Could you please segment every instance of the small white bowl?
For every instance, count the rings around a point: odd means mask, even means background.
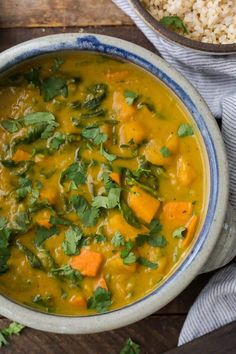
[[[131,43],[116,38],[98,35],[78,34],[63,34],[38,38],[18,45],[0,54],[0,74],[25,60],[45,54],[60,51],[90,51],[106,54],[132,62],[156,76],[176,94],[190,113],[198,129],[205,148],[207,176],[209,188],[206,199],[206,216],[196,240],[186,257],[178,267],[159,287],[143,298],[123,308],[106,313],[87,316],[65,316],[42,313],[36,310],[28,308],[9,299],[4,296],[0,296],[0,313],[4,316],[36,329],[60,333],[89,333],[105,331],[124,326],[141,319],[160,309],[177,296],[204,268],[215,268],[225,263],[233,256],[232,249],[236,250],[235,239],[222,232],[228,201],[228,171],[227,160],[221,135],[215,120],[201,97],[186,79],[172,68],[158,56],[145,49]],[[218,246],[224,241],[224,248]],[[207,265],[210,259],[211,263]]]

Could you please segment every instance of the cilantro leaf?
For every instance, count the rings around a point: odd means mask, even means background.
[[[182,30],[184,34],[188,34],[189,33],[187,28],[181,19],[177,16],[165,16],[160,19],[160,23],[165,27],[168,28],[173,28],[175,30]]]
[[[31,223],[31,219],[28,213],[26,212],[21,212],[17,214],[14,220],[14,224],[16,231],[24,233],[28,231],[29,228]]]
[[[94,143],[97,145],[98,145],[107,141],[108,137],[107,134],[103,133],[101,133],[99,127],[94,126],[91,126],[84,128],[81,133],[81,134],[84,138],[89,139]]]
[[[79,252],[79,248],[83,245],[82,244],[81,242],[84,236],[82,232],[78,226],[74,225],[72,225],[65,233],[65,239],[62,244],[62,247],[65,254],[70,256],[75,254]]]
[[[164,248],[167,244],[166,238],[164,236],[158,235],[149,234],[145,235],[146,234],[139,234],[135,239],[136,245],[139,247],[143,246],[144,243],[148,243],[149,245],[153,247],[157,247]]]
[[[180,239],[184,238],[184,232],[186,231],[186,227],[182,227],[184,226],[180,227],[174,230],[172,234],[173,238],[177,238]]]
[[[111,162],[117,159],[117,156],[113,154],[108,153],[103,146],[103,144],[101,144],[100,149],[100,153],[110,162]]]
[[[69,220],[65,219],[58,216],[51,215],[50,218],[49,223],[52,225],[70,225],[73,223]]]
[[[42,270],[43,269],[43,265],[41,261],[38,257],[38,256],[33,253],[29,248],[22,244],[18,241],[17,240],[16,244],[19,250],[24,253],[32,268],[38,269]]]
[[[116,231],[116,232],[113,237],[112,236],[111,242],[115,247],[119,247],[125,245],[125,240],[124,238],[119,231]]]
[[[43,296],[39,294],[38,294],[33,297],[32,302],[37,305],[44,308],[47,312],[52,312],[53,310],[53,300],[52,296],[48,295]]]
[[[121,208],[121,212],[126,221],[131,225],[138,229],[142,228],[141,227],[141,225],[139,221],[136,217],[132,210],[128,206],[124,201],[122,198],[120,204]]]
[[[4,328],[0,329],[0,347],[2,347],[8,344],[8,337],[10,337],[13,335],[20,335],[21,332],[24,328],[24,326],[18,323],[14,322],[11,322],[9,326]],[[7,340],[6,338],[7,337]]]
[[[121,188],[117,187],[115,188],[111,188],[108,193],[108,196],[95,196],[92,202],[92,206],[96,208],[100,208],[111,209],[116,207],[119,206],[120,200],[120,198]]]
[[[129,240],[130,241],[125,242],[124,245],[124,249],[121,250],[120,255],[123,260],[123,262],[125,265],[129,265],[135,263],[137,259],[136,255],[132,252],[130,251],[132,250],[134,246],[133,242]]]
[[[68,88],[65,79],[59,77],[55,77],[51,76],[53,77],[49,77],[42,80],[41,86],[41,90],[43,97],[44,101],[47,102],[51,100],[55,97],[61,95],[65,97],[69,96],[68,95]]]
[[[158,265],[157,263],[154,263],[143,257],[138,257],[137,262],[141,265],[145,266],[152,269],[157,269]]]
[[[20,123],[16,120],[12,119],[8,119],[6,120],[2,120],[0,124],[1,124],[2,128],[6,131],[10,133],[15,133],[19,131],[22,127]]]
[[[59,71],[61,67],[64,63],[65,62],[63,58],[57,57],[55,57],[53,61],[52,70],[54,72],[55,72]]]
[[[24,73],[24,77],[26,81],[30,84],[34,85],[36,87],[40,87],[41,83],[40,77],[40,73],[38,68],[33,68],[28,72]]]
[[[79,271],[74,269],[70,266],[69,265],[65,265],[59,268],[52,268],[51,271],[50,271],[53,276],[56,276],[61,277],[66,279],[73,284],[79,287],[80,287],[80,284],[83,279],[83,277]]]
[[[164,158],[166,158],[170,156],[171,156],[172,153],[171,152],[166,146],[162,146],[160,149],[160,152]]]
[[[58,230],[56,226],[53,226],[49,229],[42,227],[37,227],[36,231],[36,235],[34,239],[34,243],[36,247],[40,248],[44,242],[45,241],[52,236],[56,234],[58,234]]]
[[[124,347],[123,348],[120,352],[120,354],[140,354],[141,351],[140,346],[140,345],[132,341],[131,338],[128,338],[126,342]]]
[[[95,242],[98,243],[103,243],[107,241],[107,237],[105,235],[101,234],[95,234],[94,237]]]
[[[62,184],[67,180],[73,181],[76,185],[83,184],[87,183],[86,182],[87,176],[87,166],[82,161],[80,162],[76,162],[71,164],[67,169],[62,172],[60,180],[60,184]]]
[[[177,133],[179,137],[185,137],[194,135],[194,131],[192,127],[192,126],[187,123],[186,123],[179,125],[178,131]]]
[[[135,263],[137,259],[136,255],[132,252],[130,252],[127,256],[123,258],[123,262],[125,265],[129,265]]]
[[[111,298],[111,293],[105,289],[100,287],[98,287],[94,292],[92,296],[88,299],[88,303],[87,305],[88,309],[92,309],[95,310],[100,313],[108,311],[108,310],[112,303]]]
[[[132,91],[126,90],[124,92],[124,96],[126,101],[128,105],[132,105],[139,96],[138,94]]]
[[[93,208],[87,201],[83,196],[77,195],[73,195],[70,199],[72,206],[84,225],[88,227],[93,226],[95,226],[98,220],[99,215],[99,211],[97,208]]]

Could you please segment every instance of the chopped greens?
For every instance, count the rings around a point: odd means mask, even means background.
[[[58,233],[58,230],[56,226],[53,226],[49,229],[42,227],[37,227],[36,231],[36,235],[34,239],[34,243],[36,247],[40,248],[45,241],[52,236]]]
[[[104,195],[94,197],[92,204],[92,206],[96,208],[100,208],[111,209],[116,207],[119,206],[120,201],[120,197],[121,189],[118,187],[114,188],[111,188],[109,191],[107,196],[102,196]]]
[[[9,344],[8,340],[14,335],[19,336],[21,332],[24,328],[24,326],[16,322],[13,322],[8,325],[10,326],[5,327],[0,329],[0,348]]]
[[[120,209],[121,207],[121,212],[126,221],[131,225],[138,229],[141,228],[141,225],[139,221],[133,212],[126,203],[121,196]]]
[[[2,120],[1,123],[0,123],[3,129],[10,133],[15,133],[19,131],[22,127],[20,123],[16,120],[14,119],[5,119],[7,120]]]
[[[103,144],[101,144],[100,148],[100,152],[105,158],[106,159],[110,162],[111,162],[117,159],[117,156],[113,154],[108,153],[103,146]]]
[[[87,166],[84,162],[80,161],[82,162],[76,162],[70,165],[67,169],[63,171],[61,175],[60,182],[62,184],[64,184],[67,180],[72,181],[77,185],[81,184],[85,184],[87,179]]]
[[[38,257],[38,256],[33,253],[29,248],[22,244],[18,241],[17,240],[16,244],[19,250],[24,253],[30,264],[32,268],[38,269],[42,270],[43,269],[43,265],[41,261]]]
[[[124,96],[126,101],[128,105],[132,105],[139,96],[139,94],[135,93],[136,92],[126,90],[124,93]]]
[[[53,99],[54,97],[62,95],[62,96],[67,97],[68,95],[68,88],[65,79],[59,77],[55,77],[51,76],[53,77],[49,77],[42,80],[41,86],[41,90],[43,97],[44,101],[47,102]]]
[[[78,226],[74,225],[73,225],[69,227],[69,228],[65,233],[65,239],[62,244],[62,247],[65,254],[70,256],[75,254],[79,253],[79,250],[82,245],[83,238],[84,236],[82,232]]]
[[[184,34],[188,34],[189,33],[187,28],[182,20],[177,16],[165,16],[160,19],[160,22],[164,27],[169,28],[176,30],[181,30]]]
[[[181,124],[178,129],[178,133],[177,131],[179,137],[185,137],[194,135],[194,131],[192,127],[192,126],[187,123],[183,123],[185,124]]]
[[[171,152],[166,146],[162,146],[160,149],[160,152],[164,158],[169,158],[167,157],[171,156],[172,153]]]
[[[94,292],[92,296],[88,299],[88,303],[87,305],[88,309],[92,309],[97,311],[98,313],[102,313],[108,311],[112,303],[111,297],[111,293],[105,289],[104,288],[98,287]]]
[[[116,232],[112,238],[111,241],[112,244],[116,247],[124,246],[125,244],[125,240],[124,238],[119,231],[116,231]]]
[[[140,354],[141,350],[140,345],[131,340],[131,338],[128,338],[125,344],[125,345],[120,352],[120,354]]]
[[[52,268],[51,271],[50,271],[53,276],[59,277],[67,280],[74,285],[79,287],[81,286],[81,282],[83,279],[83,277],[79,271],[74,269],[68,265],[64,265],[64,266],[57,268]]]
[[[151,269],[156,269],[158,268],[158,264],[150,261],[150,260],[147,259],[143,257],[138,257],[137,262],[141,265],[145,266]]]
[[[140,234],[136,237],[135,241],[137,246],[140,247],[141,247],[146,243],[153,247],[158,247],[162,248],[166,247],[167,243],[167,241],[165,237],[161,235],[159,235],[160,230],[161,232],[162,226],[158,220],[153,220],[150,225],[149,230],[149,234]]]
[[[96,225],[99,215],[99,209],[97,208],[92,207],[83,196],[77,195],[75,195],[71,197],[70,201],[73,208],[77,214],[80,218],[83,224],[88,227]]]
[[[124,243],[124,247],[121,251],[120,255],[123,260],[123,262],[125,265],[129,265],[135,263],[137,259],[137,258],[133,251],[132,253],[131,250],[133,249],[134,245],[132,241],[128,241]]]
[[[172,234],[173,238],[181,239],[184,238],[184,232],[186,231],[186,227],[182,226],[183,227],[180,227],[174,230]]]
[[[85,128],[84,128],[81,133],[81,134],[84,138],[89,139],[95,144],[98,145],[103,143],[106,142],[107,138],[108,138],[107,134],[103,133],[101,133],[99,127],[94,126],[90,126]]]

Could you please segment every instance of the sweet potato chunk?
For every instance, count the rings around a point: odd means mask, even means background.
[[[191,202],[180,202],[175,201],[171,202],[168,202],[164,205],[163,210],[164,222],[168,225],[172,226],[173,228],[185,225],[191,216],[193,211],[193,206]]]
[[[45,188],[41,190],[40,195],[41,198],[44,199],[49,200],[47,201],[51,204],[55,204],[55,203],[57,199],[57,191],[51,187],[52,188]]]
[[[128,203],[129,207],[133,210],[137,217],[148,223],[150,223],[153,218],[158,210],[160,206],[160,201],[153,197],[149,194],[145,192],[140,188],[136,186],[133,186],[128,194]]]
[[[194,236],[194,234],[196,230],[198,219],[199,218],[195,215],[193,215],[187,223],[186,226],[187,230],[186,231],[185,236],[182,242],[180,247],[182,248],[186,248],[190,243],[192,240]]]
[[[13,161],[18,162],[24,161],[29,159],[30,155],[29,153],[23,150],[19,149],[15,152],[15,153],[12,158]]]
[[[120,185],[121,185],[121,175],[119,173],[115,172],[111,172],[109,175],[109,176],[111,179],[113,181]]]
[[[70,303],[74,305],[79,308],[83,308],[86,309],[87,307],[87,302],[85,298],[83,296],[79,295],[74,295],[70,298],[69,303]]]
[[[130,239],[134,239],[137,235],[139,233],[144,233],[148,230],[146,229],[148,228],[142,227],[139,229],[137,229],[126,222],[126,221],[120,213],[117,213],[109,217],[107,225],[107,232],[111,237],[116,233],[114,232],[118,231],[124,236],[126,240]]]
[[[70,263],[71,267],[80,271],[82,275],[90,277],[95,277],[97,274],[102,263],[103,259],[103,255],[97,252],[92,251],[83,249],[80,254],[75,256],[71,257]]]
[[[120,140],[121,144],[127,144],[132,140],[134,143],[139,144],[146,138],[147,138],[147,132],[145,126],[140,122],[136,120],[132,119],[123,124],[121,127],[119,132],[120,136]]]
[[[116,90],[113,95],[113,105],[112,107],[115,112],[120,120],[122,121],[126,121],[127,120],[132,116],[134,115],[135,111],[136,111],[134,106],[128,104],[125,100],[124,94]]]

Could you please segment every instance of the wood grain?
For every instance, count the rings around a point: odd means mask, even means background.
[[[132,24],[131,20],[109,0],[63,0],[26,0],[22,1],[16,0],[0,0],[0,28],[33,27],[59,27],[68,26],[72,27],[76,26],[119,25],[123,25]]]
[[[43,332],[39,332],[28,328],[23,331],[21,337],[14,337],[11,341],[10,345],[1,349],[1,353],[6,354],[36,354],[73,354],[77,353],[86,354],[118,354],[123,346],[127,338],[130,337],[136,342],[140,344],[142,348],[142,354],[160,354],[177,345],[177,339],[185,317],[183,316],[152,316],[148,318],[127,327],[113,331],[89,335],[61,335]],[[0,320],[0,328],[9,322],[6,320]]]
[[[235,337],[236,329],[236,321],[221,328],[199,338],[178,348],[175,348],[165,353],[166,354],[187,354],[191,353],[198,354],[205,354],[203,353],[212,354],[221,354],[225,353],[230,354],[236,354],[236,335]]]

